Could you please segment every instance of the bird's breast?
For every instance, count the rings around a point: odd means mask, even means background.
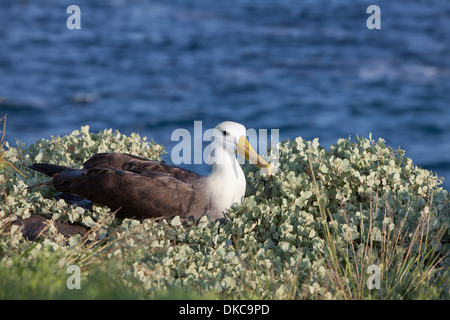
[[[235,177],[231,176],[215,176],[213,175],[208,177],[207,186],[207,192],[209,195],[210,200],[217,214],[221,215],[235,203],[240,203],[245,195],[246,185],[245,178],[243,174],[240,176]]]

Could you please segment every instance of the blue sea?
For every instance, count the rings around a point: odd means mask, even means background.
[[[195,121],[202,121],[205,130],[225,120],[237,121],[253,129],[279,129],[280,140],[301,136],[308,140],[316,138],[325,147],[349,136],[382,137],[395,149],[400,146],[416,165],[429,169],[446,178],[445,187],[450,187],[450,0],[386,1],[256,0],[160,0],[67,1],[63,0],[0,0],[0,99],[0,116],[7,114],[7,140],[14,146],[17,139],[28,145],[41,138],[68,134],[84,125],[89,125],[92,132],[112,128],[126,134],[137,132],[167,146],[170,156],[172,131],[178,128],[192,129]],[[365,11],[374,4],[380,7],[381,29],[369,29],[366,23],[371,14]],[[66,12],[68,5],[80,6],[80,29],[68,29],[66,22],[72,14]]]

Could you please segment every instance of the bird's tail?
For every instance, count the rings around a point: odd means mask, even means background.
[[[42,163],[36,163],[29,166],[28,167],[44,174],[51,177],[55,174],[64,171],[75,171],[76,169],[71,168],[57,165]],[[49,181],[30,186],[25,189],[29,189],[41,186],[47,186],[52,184],[52,181]]]
[[[29,166],[28,167],[32,169],[47,175],[48,176],[52,176],[57,173],[64,171],[70,171],[75,170],[75,169],[63,166],[56,165],[43,163],[36,163]]]

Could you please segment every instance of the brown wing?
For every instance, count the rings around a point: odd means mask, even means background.
[[[159,171],[147,170],[141,173],[111,168],[94,168],[84,171],[82,170],[58,173],[53,176],[52,183],[55,188],[63,192],[74,193],[86,198],[92,202],[110,207],[114,211],[119,210],[116,215],[122,218],[133,218],[137,219],[154,218],[169,218],[177,215],[186,220],[191,216],[198,218],[203,215],[202,204],[198,200],[193,186],[176,179],[172,176]]]
[[[83,164],[84,169],[89,169],[101,167],[106,168],[120,169],[136,173],[153,172],[158,172],[166,174],[186,183],[190,184],[192,180],[198,180],[201,176],[194,172],[170,165],[164,162],[161,162],[123,153],[100,153],[93,156]]]

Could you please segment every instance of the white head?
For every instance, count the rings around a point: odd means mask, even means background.
[[[265,174],[270,175],[270,167],[264,159],[258,155],[249,143],[246,137],[246,128],[241,124],[229,121],[225,121],[217,125],[213,131],[212,135],[211,152],[213,166],[225,164],[239,166],[235,154],[237,153],[252,164],[254,164],[265,172]]]
[[[229,121],[225,121],[216,126],[212,133],[211,151],[212,169],[211,174],[207,177],[211,202],[215,205],[216,212],[211,216],[214,218],[223,218],[223,212],[229,208],[234,203],[241,202],[245,194],[246,184],[245,177],[240,165],[236,158],[236,152],[240,155],[263,170],[268,175],[270,175],[270,167],[265,160],[258,155],[250,145],[246,137],[246,128],[241,124]]]

